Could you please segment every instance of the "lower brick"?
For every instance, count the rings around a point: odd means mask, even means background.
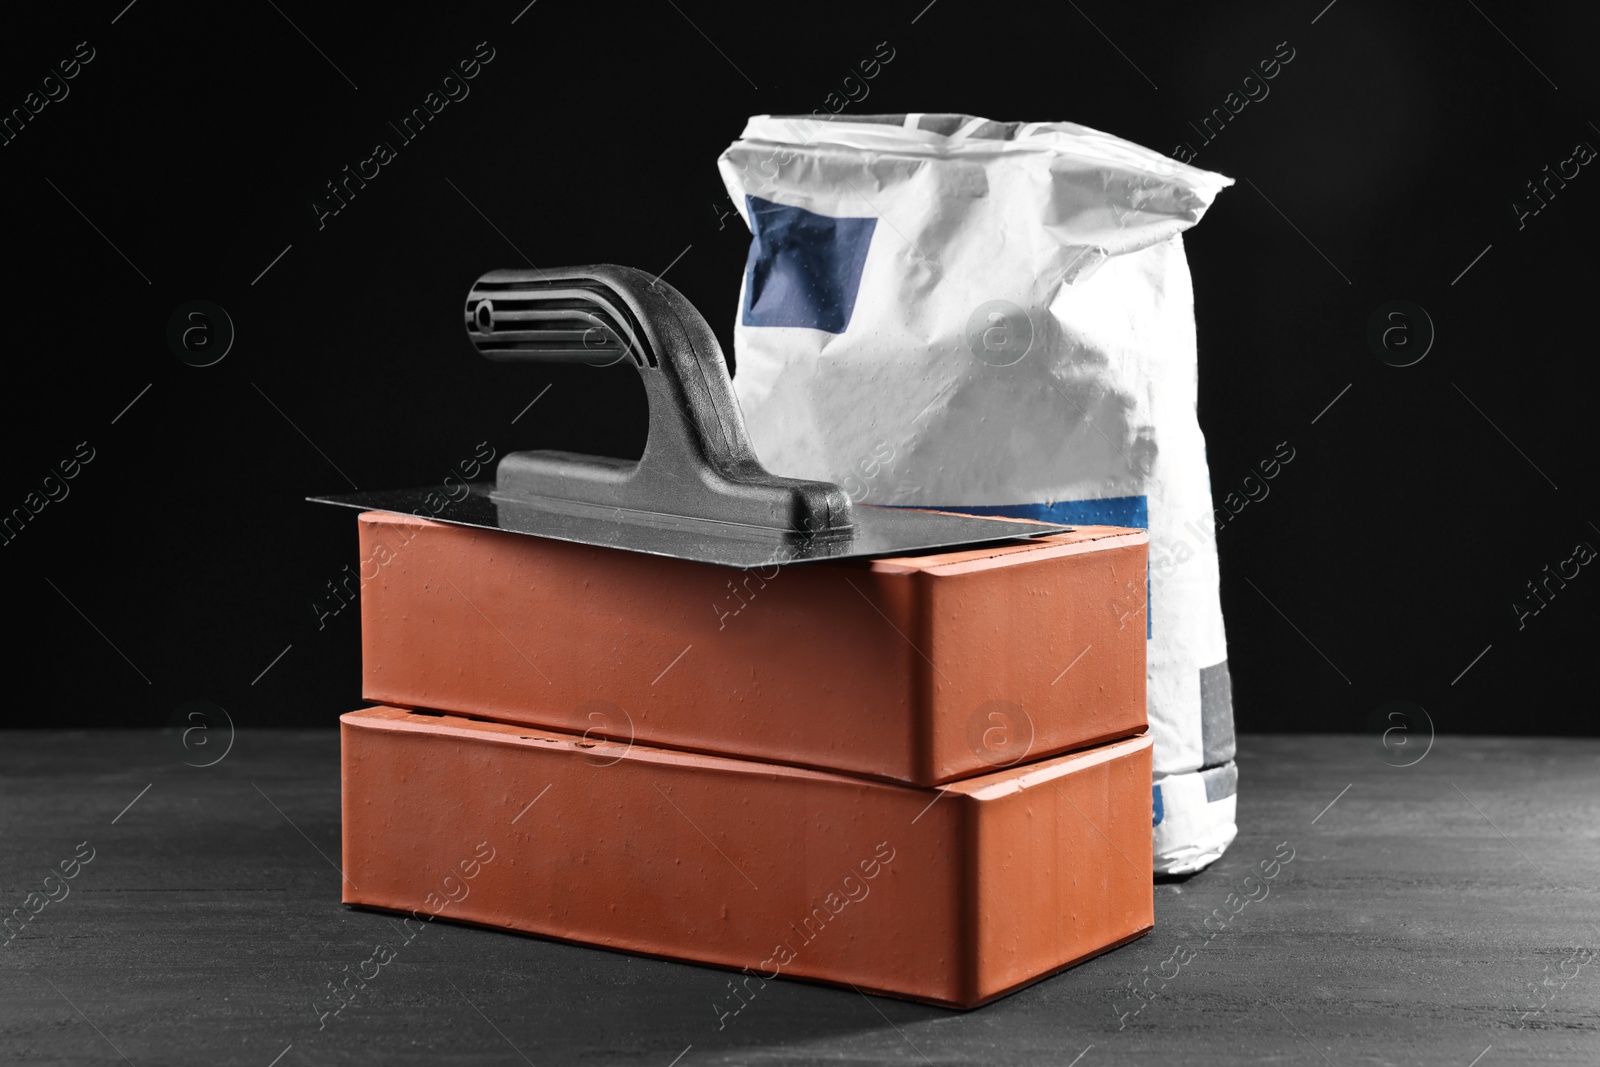
[[[811,979],[955,1007],[973,1007],[1139,936],[1152,927],[1150,739],[1128,739],[927,789],[758,762],[651,748],[466,718],[378,707],[342,716],[345,902],[437,918],[462,920],[621,950],[740,969],[745,990],[782,976]],[[731,995],[718,1016],[743,1004]]]

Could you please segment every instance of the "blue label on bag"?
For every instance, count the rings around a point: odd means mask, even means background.
[[[752,238],[748,256],[742,319],[745,326],[813,328],[834,334],[842,334],[850,323],[876,218],[838,218],[746,195]]]
[[[1160,784],[1157,784],[1152,786],[1153,802],[1153,826],[1159,826],[1164,818],[1164,806]]]

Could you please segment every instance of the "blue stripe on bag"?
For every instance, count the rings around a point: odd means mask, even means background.
[[[747,260],[743,322],[745,326],[810,328],[841,335],[850,324],[876,219],[828,216],[746,195],[752,238]]]
[[[1164,818],[1164,806],[1161,787],[1158,783],[1152,786],[1153,796],[1153,821],[1152,826],[1159,826]]]
[[[1032,504],[985,506],[963,506],[958,510],[970,514],[1004,516],[1063,524],[1084,525],[1111,525],[1148,529],[1148,499],[1146,495],[1131,496]]]
[[[1148,529],[1148,499],[1146,495],[1129,496],[1045,503],[987,506],[953,506],[941,509],[971,514],[1029,519],[1066,525],[1108,525]],[[1147,640],[1153,635],[1149,605],[1150,592],[1147,565],[1147,598],[1146,602]]]

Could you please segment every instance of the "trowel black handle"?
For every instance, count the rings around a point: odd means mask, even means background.
[[[849,498],[837,484],[773,476],[760,462],[749,442],[720,347],[705,320],[677,290],[644,272],[615,265],[495,271],[478,279],[464,307],[467,333],[480,353],[495,361],[612,363],[626,359],[640,371],[649,401],[649,436],[638,463],[552,451],[510,453],[499,463],[493,499],[500,504],[682,528],[711,523],[722,533],[745,526],[753,533],[809,536],[846,535],[852,527]]]
[[[655,366],[640,338],[637,320],[623,298],[610,286],[596,278],[573,276],[580,271],[610,270],[638,274],[625,268],[569,268],[552,271],[498,271],[483,275],[470,291],[466,307],[467,334],[480,353],[490,360],[505,362],[584,362],[603,366],[630,357],[638,366]]]

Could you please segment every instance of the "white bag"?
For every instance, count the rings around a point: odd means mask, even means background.
[[[858,501],[1149,528],[1150,568],[1147,589],[1132,588],[1105,609],[1148,631],[1148,714],[1155,747],[1155,871],[1163,875],[1198,871],[1221,855],[1236,833],[1232,714],[1208,472],[1195,410],[1197,375],[1192,286],[1180,237],[1232,180],[1172,160],[1112,136],[1070,123],[999,124],[968,115],[754,117],[718,162],[725,184],[753,235],[735,333],[736,391],[756,450],[770,470],[840,483]],[[1062,649],[1062,665],[1081,650]]]

